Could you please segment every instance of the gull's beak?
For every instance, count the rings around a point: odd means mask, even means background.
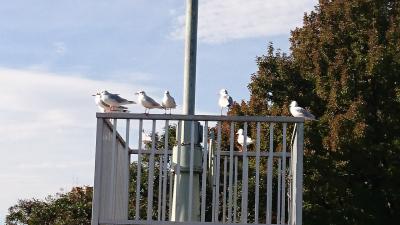
[[[96,96],[98,94],[92,94],[92,96]]]
[[[135,95],[139,95],[139,92],[135,92]]]

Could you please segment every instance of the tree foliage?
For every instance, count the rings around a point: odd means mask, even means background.
[[[252,77],[249,87],[251,96],[250,101],[235,106],[230,113],[237,115],[289,115],[288,106],[291,100],[297,100],[300,105],[308,106],[320,121],[306,123],[305,133],[304,224],[394,224],[400,213],[400,85],[400,2],[396,1],[347,0],[343,1],[321,0],[313,12],[305,15],[303,27],[293,30],[291,38],[291,56],[277,51],[270,45],[266,55],[257,58],[258,70]]]
[[[62,225],[66,224],[73,225],[77,225],[90,224],[92,203],[92,187],[74,187],[70,192],[54,195],[56,196],[49,196],[44,200],[33,199],[25,200],[19,200],[17,204],[9,208],[9,212],[6,218],[6,225],[13,225],[27,224],[32,225]]]

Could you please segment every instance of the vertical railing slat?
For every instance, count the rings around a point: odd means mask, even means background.
[[[226,221],[226,201],[227,183],[227,156],[225,156],[224,159],[224,165],[223,169],[224,173],[223,178],[223,195],[222,212],[222,222],[225,223]]]
[[[278,169],[277,167],[278,180],[277,203],[277,211],[276,224],[280,224],[281,212],[281,172],[282,160],[280,157],[278,160]]]
[[[211,212],[212,222],[215,222],[215,215],[216,189],[216,153],[214,148],[214,144],[213,140],[210,140],[210,152],[211,160],[210,160],[212,171],[212,207]]]
[[[288,193],[288,224],[292,224],[293,220],[292,216],[293,210],[293,181],[294,177],[293,170],[293,165],[295,165],[294,161],[293,163],[294,153],[294,144],[293,142],[295,135],[297,124],[295,123],[293,128],[293,132],[292,132],[290,144],[291,148],[291,157],[289,161],[288,160],[289,173],[288,178],[289,176]]]
[[[162,179],[163,163],[162,164],[163,159],[161,155],[159,155],[159,166],[158,183],[158,201],[157,216],[157,220],[160,221],[161,219],[161,212],[162,202],[161,204],[162,198]]]
[[[117,156],[117,145],[116,141],[117,137],[117,119],[113,119],[113,124],[112,139],[112,143],[111,162],[111,175],[112,173],[111,180],[111,187],[110,191],[111,199],[110,197],[111,210],[112,218],[115,219],[116,205],[115,207],[116,201],[116,184],[117,170],[116,166]]]
[[[189,213],[189,221],[192,221],[192,211],[193,193],[193,176],[194,158],[194,153],[195,155],[194,148],[194,134],[195,122],[193,121],[191,121],[191,131],[190,136],[191,134],[190,152],[190,156],[189,175],[189,207],[188,211]]]
[[[292,218],[291,220],[292,208],[292,181],[293,177],[292,174],[292,170],[291,166],[292,166],[291,162],[291,158],[288,162],[289,173],[288,178],[289,176],[288,191],[288,202],[287,206],[288,214],[288,224],[291,224]],[[291,157],[293,156],[293,152],[291,152]]]
[[[125,174],[125,178],[124,195],[125,201],[126,215],[130,214],[129,213],[129,191],[130,169],[130,157],[129,146],[130,138],[129,140],[130,132],[130,119],[127,119],[126,122],[126,129],[125,146],[126,162],[127,170]]]
[[[245,122],[244,125],[244,132],[243,155],[243,159],[242,178],[242,193],[241,212],[241,223],[247,223],[248,200],[248,167],[247,148],[247,122]]]
[[[150,221],[152,220],[153,199],[153,190],[154,186],[153,182],[154,176],[154,167],[156,142],[155,138],[156,130],[156,120],[153,120],[152,127],[152,137],[151,152],[149,162],[148,187],[148,195],[147,214],[147,220]]]
[[[177,144],[177,155],[176,176],[177,180],[176,183],[179,183],[180,181],[180,174],[181,166],[180,168],[181,160],[181,144],[182,146],[181,139],[182,125],[182,121],[180,120],[179,119],[178,123]]]
[[[256,176],[255,195],[255,223],[257,224],[259,220],[259,182],[260,164],[260,126],[260,122],[257,122],[256,141],[256,167],[255,165],[256,172]]]
[[[214,218],[214,222],[218,222],[219,220],[218,215],[219,217],[219,199],[220,195],[219,191],[220,183],[220,163],[221,143],[221,123],[219,120],[218,124],[217,139],[217,153],[215,167],[216,167],[215,180],[215,190],[216,188],[215,195]]]
[[[166,217],[166,204],[167,198],[166,200],[167,184],[168,173],[167,168],[168,160],[169,140],[169,120],[166,120],[165,123],[164,146],[163,165],[163,184],[162,208],[162,221],[165,221]]]
[[[203,155],[203,164],[202,179],[201,198],[201,222],[205,222],[205,216],[206,196],[206,192],[207,172],[207,168],[208,162],[207,164],[208,156],[208,121],[205,121],[204,125],[203,134],[203,144],[204,148]]]
[[[237,210],[238,192],[238,156],[235,156],[234,159],[235,159],[234,166],[234,187],[233,206],[233,222],[236,223],[237,221],[237,214],[238,210]]]
[[[168,200],[169,202],[168,219],[171,220],[172,210],[173,193],[173,188],[174,176],[174,172],[172,168],[172,155],[169,157],[170,159],[169,163],[170,161],[169,176],[170,176],[169,190]]]
[[[139,120],[138,145],[137,173],[136,182],[136,194],[135,203],[136,201],[135,210],[135,219],[138,220],[140,219],[140,199],[141,195],[140,191],[141,185],[141,163],[142,141],[143,121],[144,120]]]
[[[281,206],[281,216],[280,220],[281,224],[285,224],[285,212],[286,208],[285,204],[286,200],[286,144],[286,138],[287,123],[283,123],[283,134],[282,153],[282,177],[281,198],[282,203]]]
[[[229,175],[228,194],[228,223],[230,223],[232,219],[232,200],[233,195],[232,191],[233,181],[233,174],[234,148],[234,139],[235,139],[234,135],[235,123],[233,122],[231,122],[230,129],[230,141],[229,167]]]
[[[272,216],[272,179],[273,173],[272,175],[273,165],[273,133],[274,125],[272,122],[270,125],[270,135],[268,160],[267,169],[267,195],[266,214],[266,222],[267,224],[271,224]]]

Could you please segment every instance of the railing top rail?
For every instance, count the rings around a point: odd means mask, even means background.
[[[121,119],[132,119],[155,120],[175,120],[198,121],[221,121],[244,122],[269,122],[292,123],[304,123],[304,118],[295,117],[279,116],[229,116],[207,115],[193,115],[171,114],[173,115],[167,114],[154,114],[132,113],[120,113],[114,112],[116,113],[96,113],[96,118]]]

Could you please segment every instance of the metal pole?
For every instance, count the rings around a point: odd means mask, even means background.
[[[198,143],[198,130],[200,126],[198,122],[194,123],[190,121],[184,121],[183,124],[181,156],[181,161],[179,162],[180,170],[180,174],[176,174],[173,199],[171,221],[200,221],[200,193],[199,189],[200,181],[201,161],[202,157],[200,145]],[[184,83],[183,106],[183,113],[186,115],[194,115],[195,111],[195,96],[196,74],[196,61],[197,39],[198,0],[186,0],[186,28],[185,47],[184,70]],[[174,148],[174,155],[178,154],[178,148]],[[197,137],[195,142],[193,137]],[[192,186],[192,190],[187,190]],[[190,159],[192,155],[192,161]]]
[[[183,114],[188,115],[194,115],[195,109],[195,96],[196,74],[196,64],[197,42],[197,30],[198,8],[198,0],[186,0],[186,28],[185,47],[184,70],[184,81],[183,110]]]

